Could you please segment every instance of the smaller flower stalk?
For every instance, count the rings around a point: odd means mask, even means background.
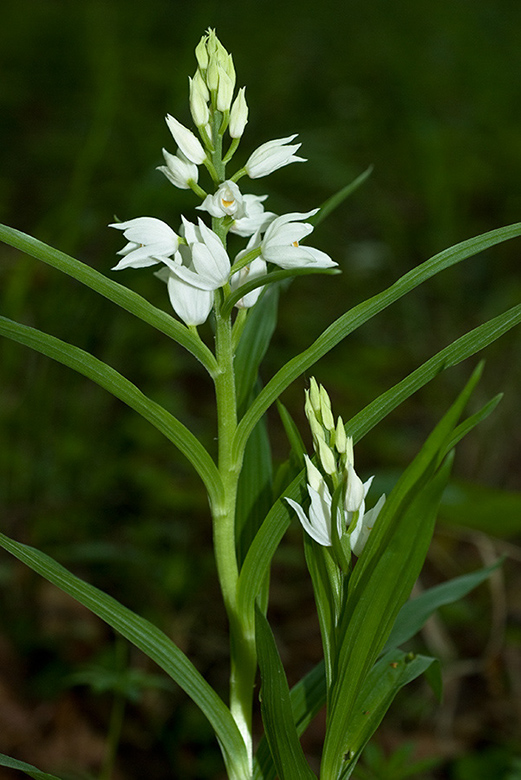
[[[293,499],[285,498],[297,515],[304,530],[316,542],[325,547],[331,547],[339,565],[344,569],[349,562],[350,552],[359,557],[362,553],[367,540],[385,500],[384,494],[372,509],[365,511],[365,500],[373,479],[371,476],[364,484],[354,469],[354,454],[352,438],[346,435],[343,420],[339,417],[335,425],[329,397],[324,387],[311,378],[310,389],[306,390],[305,411],[311,430],[317,465],[306,455],[307,488],[310,504],[307,512]]]

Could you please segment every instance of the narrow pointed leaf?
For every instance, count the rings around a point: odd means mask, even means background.
[[[269,746],[276,767],[279,780],[310,780],[317,777],[311,770],[304,755],[295,726],[291,707],[289,687],[271,629],[265,617],[257,607],[256,612],[256,637],[262,688],[260,693],[262,717]]]
[[[418,633],[429,617],[441,606],[453,603],[466,595],[472,590],[487,579],[502,564],[502,558],[492,565],[456,578],[427,590],[420,595],[408,601],[402,606],[386,644],[385,649],[390,650],[398,647]]]
[[[294,278],[295,277],[317,274],[336,275],[342,271],[335,267],[324,268],[310,265],[306,266],[269,272],[266,276],[257,277],[245,283],[235,290],[226,300],[221,310],[221,315],[225,317],[229,316],[234,306],[243,296],[257,288]]]
[[[202,341],[187,328],[167,313],[155,307],[140,295],[107,277],[85,264],[53,247],[49,246],[33,237],[8,226],[0,225],[0,240],[9,245],[61,271],[82,283],[171,338],[190,352],[213,376],[217,368],[215,357]]]
[[[54,775],[42,771],[27,763],[10,757],[0,753],[0,766],[23,772],[27,775],[35,780],[62,780]]]
[[[31,348],[79,372],[104,388],[136,411],[153,425],[180,449],[192,464],[202,479],[212,500],[221,495],[222,485],[220,477],[214,462],[206,450],[191,431],[160,405],[148,398],[132,383],[114,369],[84,350],[28,326],[17,323],[0,316],[0,334]]]
[[[242,412],[248,400],[252,400],[258,392],[251,398],[250,397],[256,385],[259,368],[269,346],[277,322],[279,291],[279,286],[274,286],[265,291],[257,303],[248,313],[248,318],[237,348],[234,363],[238,410]]]
[[[77,577],[44,553],[0,534],[0,545],[26,565],[85,606],[153,660],[188,694],[208,719],[215,732],[231,776],[237,780],[244,775],[232,772],[232,766],[247,767],[247,758],[244,742],[228,708],[180,649],[161,631],[147,620],[137,615],[110,596]]]
[[[386,290],[355,306],[339,318],[324,331],[309,348],[293,358],[275,374],[264,388],[241,421],[237,431],[235,445],[237,453],[242,452],[249,434],[256,422],[289,385],[295,379],[306,371],[348,335],[390,305],[439,272],[494,245],[521,235],[521,222],[494,230],[460,243],[441,252],[404,275]]]

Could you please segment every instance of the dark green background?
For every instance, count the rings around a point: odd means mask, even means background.
[[[251,117],[237,159],[238,163],[263,141],[297,132],[307,161],[250,184],[252,192],[270,194],[269,207],[278,213],[311,210],[373,163],[375,172],[363,188],[316,230],[310,241],[339,261],[343,276],[298,279],[282,298],[279,327],[263,371],[264,380],[350,306],[387,286],[399,275],[443,248],[476,234],[521,219],[521,5],[516,0],[357,2],[161,2],[10,0],[2,5],[0,31],[0,220],[71,253],[109,275],[122,238],[105,227],[115,217],[157,216],[178,226],[180,211],[193,219],[194,197],[173,188],[154,168],[162,162],[161,147],[176,150],[163,119],[167,111],[188,125],[187,78],[195,69],[194,48],[204,30],[211,25],[234,56],[239,86],[246,85]],[[166,627],[219,687],[224,685],[226,658],[225,628],[216,605],[208,609],[207,594],[214,586],[206,502],[187,464],[145,423],[97,387],[15,344],[0,343],[0,498],[3,530],[38,546]],[[346,419],[444,345],[520,299],[520,241],[512,241],[443,274],[364,327],[317,366],[315,376],[329,388],[336,412]],[[0,306],[2,313],[89,349],[174,412],[213,448],[212,393],[197,365],[165,339],[69,279],[6,247],[0,249]],[[28,713],[39,698],[56,703],[68,696],[94,721],[106,719],[109,703],[61,690],[61,678],[111,643],[110,633],[75,616],[48,625],[49,595],[37,580],[2,555],[0,565],[6,657]],[[507,394],[493,418],[461,446],[456,476],[496,489],[520,490],[519,335],[516,331],[488,350],[480,401],[503,389]],[[144,774],[162,778],[170,760],[181,777],[214,776],[220,763],[204,726],[178,693],[132,711],[122,750],[124,777],[144,776],[143,761],[155,758]],[[404,467],[470,372],[470,363],[441,376],[359,445],[357,460],[362,473],[389,474]],[[479,681],[470,733],[455,720],[456,749],[432,746],[448,758],[497,745],[506,767],[520,726],[509,665],[499,650],[500,694]],[[480,564],[478,537],[457,530],[461,524],[503,534],[514,539],[520,528],[519,497],[509,494],[508,514],[499,492],[490,510],[478,518],[476,500],[436,542],[428,574],[434,581]],[[277,563],[274,600],[284,642],[306,634],[309,606],[299,603],[307,581],[302,572],[299,529],[294,528]],[[492,609],[484,589],[476,603],[447,618],[462,657],[482,656]],[[402,698],[413,717],[395,716],[401,730],[422,741],[431,730],[436,707]],[[114,277],[168,309],[166,290],[148,271],[127,271]],[[519,654],[519,599],[508,602],[508,652]],[[37,748],[0,738],[0,749],[27,759],[52,761]],[[303,378],[283,399],[302,423]],[[276,459],[286,458],[287,448],[275,414],[269,416]],[[507,600],[519,585],[519,573],[507,562]],[[306,670],[297,649],[288,651],[291,674]],[[451,763],[443,776],[465,780],[465,764]],[[134,732],[145,732],[144,747]]]

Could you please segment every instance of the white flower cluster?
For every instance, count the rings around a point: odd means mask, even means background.
[[[300,245],[300,241],[312,232],[313,225],[303,220],[317,213],[318,209],[305,213],[292,213],[280,216],[264,209],[265,195],[242,194],[236,182],[245,175],[252,179],[263,177],[290,163],[305,160],[295,155],[301,144],[292,144],[295,135],[265,143],[252,153],[246,163],[233,177],[224,180],[224,167],[234,153],[246,125],[248,113],[244,87],[239,90],[234,101],[235,73],[232,58],[219,41],[213,30],[209,30],[196,48],[198,68],[193,78],[189,80],[191,113],[201,140],[172,116],[167,115],[166,123],[178,147],[175,155],[163,149],[165,165],[158,168],[173,185],[181,189],[193,189],[203,200],[197,208],[211,216],[213,230],[199,217],[197,225],[183,218],[177,233],[164,222],[154,217],[141,217],[109,225],[123,232],[128,243],[117,253],[123,257],[113,269],[139,268],[160,264],[164,267],[156,274],[167,283],[171,304],[178,316],[189,326],[197,326],[205,322],[213,307],[215,291],[223,287],[228,294],[249,281],[266,275],[269,263],[286,270],[305,267],[328,268],[338,265],[328,255],[315,248]],[[249,239],[246,247],[231,262],[224,242],[227,231]],[[207,194],[199,185],[199,168],[202,164],[207,168],[216,186],[214,194]],[[236,305],[239,309],[253,306],[260,296],[261,286],[243,295]],[[231,139],[230,148],[223,159],[215,155],[226,129]]]
[[[384,494],[372,509],[365,511],[365,501],[373,476],[363,483],[354,470],[353,438],[346,436],[342,418],[339,417],[335,426],[329,397],[323,386],[317,384],[315,379],[311,377],[310,390],[306,392],[305,410],[312,432],[314,447],[320,468],[316,467],[306,454],[307,487],[310,503],[308,514],[295,500],[285,498],[295,511],[305,531],[320,545],[329,547],[333,545],[332,514],[332,493],[339,485],[343,486],[343,500],[339,506],[337,516],[337,538],[348,535],[351,550],[357,557],[361,554],[385,500]]]

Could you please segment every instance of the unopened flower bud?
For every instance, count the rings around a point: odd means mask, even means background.
[[[226,71],[219,65],[218,68],[218,84],[216,105],[218,110],[222,112],[229,111],[233,96],[234,83]]]
[[[208,56],[207,47],[208,33],[202,36],[200,41],[195,50],[195,54],[198,64],[199,68],[203,71],[207,70],[208,64]]]
[[[205,92],[208,95],[208,91],[201,78],[197,80],[194,76],[194,79],[189,78],[189,84],[190,94],[189,101],[191,114],[195,125],[199,128],[206,125],[209,120],[209,112],[205,96]],[[200,89],[203,84],[204,90]]]
[[[320,395],[319,387],[314,377],[311,377],[310,382],[309,397],[311,405],[315,413],[319,413],[321,408]]]
[[[307,474],[307,482],[314,490],[319,491],[323,481],[323,477],[319,470],[315,466],[307,455],[304,455],[305,459]]]
[[[338,417],[335,433],[335,445],[338,452],[342,454],[346,452],[347,439],[343,422],[342,417]]]
[[[245,98],[245,87],[239,88],[239,90],[230,110],[230,118],[228,131],[230,136],[233,138],[240,138],[244,132],[245,126],[248,120],[248,107]]]
[[[321,464],[325,472],[330,475],[335,474],[337,470],[336,461],[332,451],[323,439],[318,439],[318,453]]]

